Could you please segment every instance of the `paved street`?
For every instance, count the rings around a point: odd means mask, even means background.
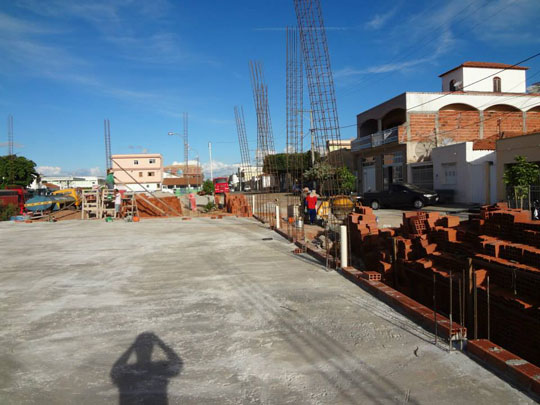
[[[293,246],[254,220],[229,217],[218,221],[207,218],[146,220],[138,223],[91,221],[67,221],[56,223],[0,223],[2,262],[0,270],[0,404],[115,404],[121,396],[127,403],[135,397],[158,403],[168,398],[170,404],[349,404],[386,403],[449,404],[464,403],[487,404],[533,403],[530,399],[458,352],[450,353],[432,344],[432,336],[336,273],[327,271],[310,257],[293,255]]]

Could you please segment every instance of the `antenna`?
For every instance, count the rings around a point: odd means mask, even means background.
[[[104,128],[105,148],[106,170],[107,171],[112,168],[111,142],[110,139],[110,123],[109,119],[105,119],[104,122]]]
[[[184,132],[183,136],[184,142],[184,163],[185,161],[184,177],[188,176],[187,175],[188,169],[189,152],[188,154],[189,147],[188,142],[188,113],[184,111],[183,116],[183,122]]]
[[[13,136],[13,117],[12,115],[8,115],[7,127],[8,143],[8,155],[11,156],[15,153],[13,149],[14,145]]]

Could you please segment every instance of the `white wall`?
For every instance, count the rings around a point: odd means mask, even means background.
[[[463,82],[465,87],[463,91],[472,91],[493,92],[493,78],[498,76],[501,80],[501,92],[522,93],[526,93],[526,70],[509,69],[503,71],[499,68],[483,68],[463,67]],[[485,77],[495,75],[488,78]],[[484,80],[480,79],[487,78]]]
[[[148,190],[153,192],[158,191],[162,191],[162,187],[161,183],[141,183],[141,185],[133,183],[131,184],[115,185],[115,188],[121,190],[121,189],[129,191],[140,192],[144,192]]]
[[[486,167],[486,162],[496,162],[496,155],[494,151],[479,151],[473,150],[473,143],[470,141],[432,149],[432,154],[434,182],[434,188],[437,190],[455,190],[454,201],[461,203],[470,203],[485,204],[489,202],[485,200],[485,188],[488,181]],[[455,185],[444,184],[445,180],[444,164],[455,163],[457,174]],[[494,188],[494,182],[490,182],[491,186],[490,195],[492,202],[496,195]],[[490,174],[492,180],[493,175],[490,168]]]
[[[470,94],[465,93],[455,94],[451,94],[445,93],[443,98],[441,93],[415,93],[407,92],[407,109],[411,112],[430,112],[437,111],[441,108],[447,105],[457,103],[462,103],[470,105],[480,110],[484,110],[489,107],[498,104],[505,104],[513,106],[522,111],[526,111],[535,106],[540,106],[540,96],[535,96],[526,94],[513,96],[492,94]]]
[[[463,83],[463,70],[461,69],[457,69],[445,75],[441,78],[442,80],[442,92],[446,92],[450,91],[450,81],[453,80],[456,82],[460,82]]]

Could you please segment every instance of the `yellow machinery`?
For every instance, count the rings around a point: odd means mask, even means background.
[[[79,208],[81,203],[80,195],[79,194],[75,188],[69,188],[67,189],[63,189],[52,192],[52,195],[57,196],[73,197],[74,205],[78,208]]]
[[[343,195],[339,195],[331,197],[327,201],[323,201],[320,205],[317,211],[317,215],[325,222],[327,222],[330,209],[335,217],[340,220],[342,220],[352,211],[354,207],[354,203],[350,197]]]

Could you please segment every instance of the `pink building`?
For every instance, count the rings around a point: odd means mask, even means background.
[[[129,191],[144,191],[148,190],[153,191],[161,190],[163,177],[163,160],[161,154],[119,154],[117,155],[112,155],[112,168],[115,179],[115,187],[121,189],[125,189]]]

